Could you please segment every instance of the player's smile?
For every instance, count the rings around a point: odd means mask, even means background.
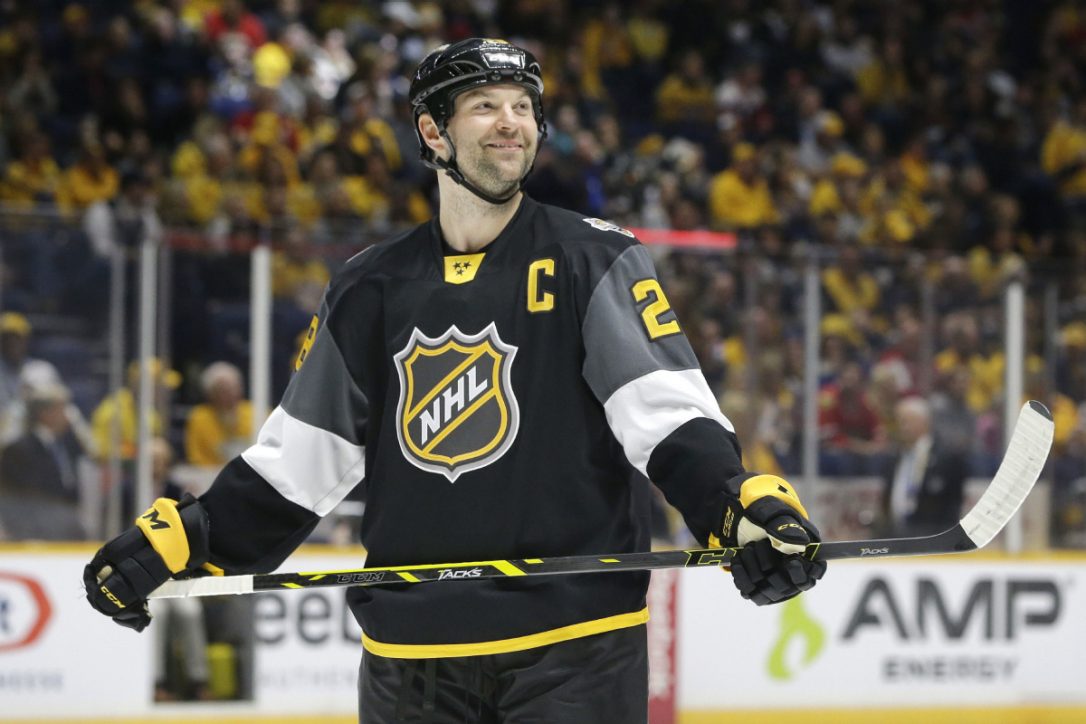
[[[491,148],[500,151],[521,151],[525,147],[521,143],[514,141],[496,141],[484,144],[487,148]]]

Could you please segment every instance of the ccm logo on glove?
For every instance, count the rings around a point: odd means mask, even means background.
[[[732,493],[726,498],[719,536],[710,536],[710,546],[740,547],[731,564],[733,580],[743,597],[761,605],[781,602],[813,587],[826,571],[826,563],[809,560],[802,555],[809,544],[820,541],[820,535],[816,527],[809,521],[807,513],[795,491],[787,481],[772,475],[756,475],[728,482]]]
[[[106,596],[108,600],[115,604],[118,608],[122,609],[126,607],[105,585],[101,585],[100,589]]]

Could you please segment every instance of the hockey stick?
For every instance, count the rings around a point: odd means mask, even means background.
[[[276,590],[334,586],[362,586],[433,581],[500,578],[525,576],[728,565],[738,548],[715,548],[616,554],[612,555],[535,558],[401,566],[306,573],[280,573],[198,578],[168,582],[151,594],[150,598],[166,598],[239,594]],[[974,507],[953,528],[931,536],[816,543],[809,545],[804,555],[814,560],[942,554],[970,551],[987,545],[1013,516],[1034,485],[1044,466],[1052,443],[1053,421],[1048,409],[1033,400],[1023,407],[996,475]]]

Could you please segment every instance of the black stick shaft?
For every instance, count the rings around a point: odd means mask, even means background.
[[[256,575],[253,580],[253,591],[334,586],[366,586],[462,579],[485,579],[527,576],[701,567],[728,565],[738,548],[718,548],[617,554],[608,556],[581,556],[529,559],[508,559],[450,564],[402,566],[307,573],[288,573]],[[808,546],[805,556],[815,560],[916,555],[961,552],[976,548],[959,525],[940,534],[925,537],[826,542]]]

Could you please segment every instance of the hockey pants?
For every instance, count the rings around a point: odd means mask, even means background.
[[[401,659],[382,657],[364,651],[359,680],[360,724],[382,724],[394,722],[416,722],[420,724],[646,724],[648,679],[646,627],[642,625],[522,651],[490,655],[428,659]]]

